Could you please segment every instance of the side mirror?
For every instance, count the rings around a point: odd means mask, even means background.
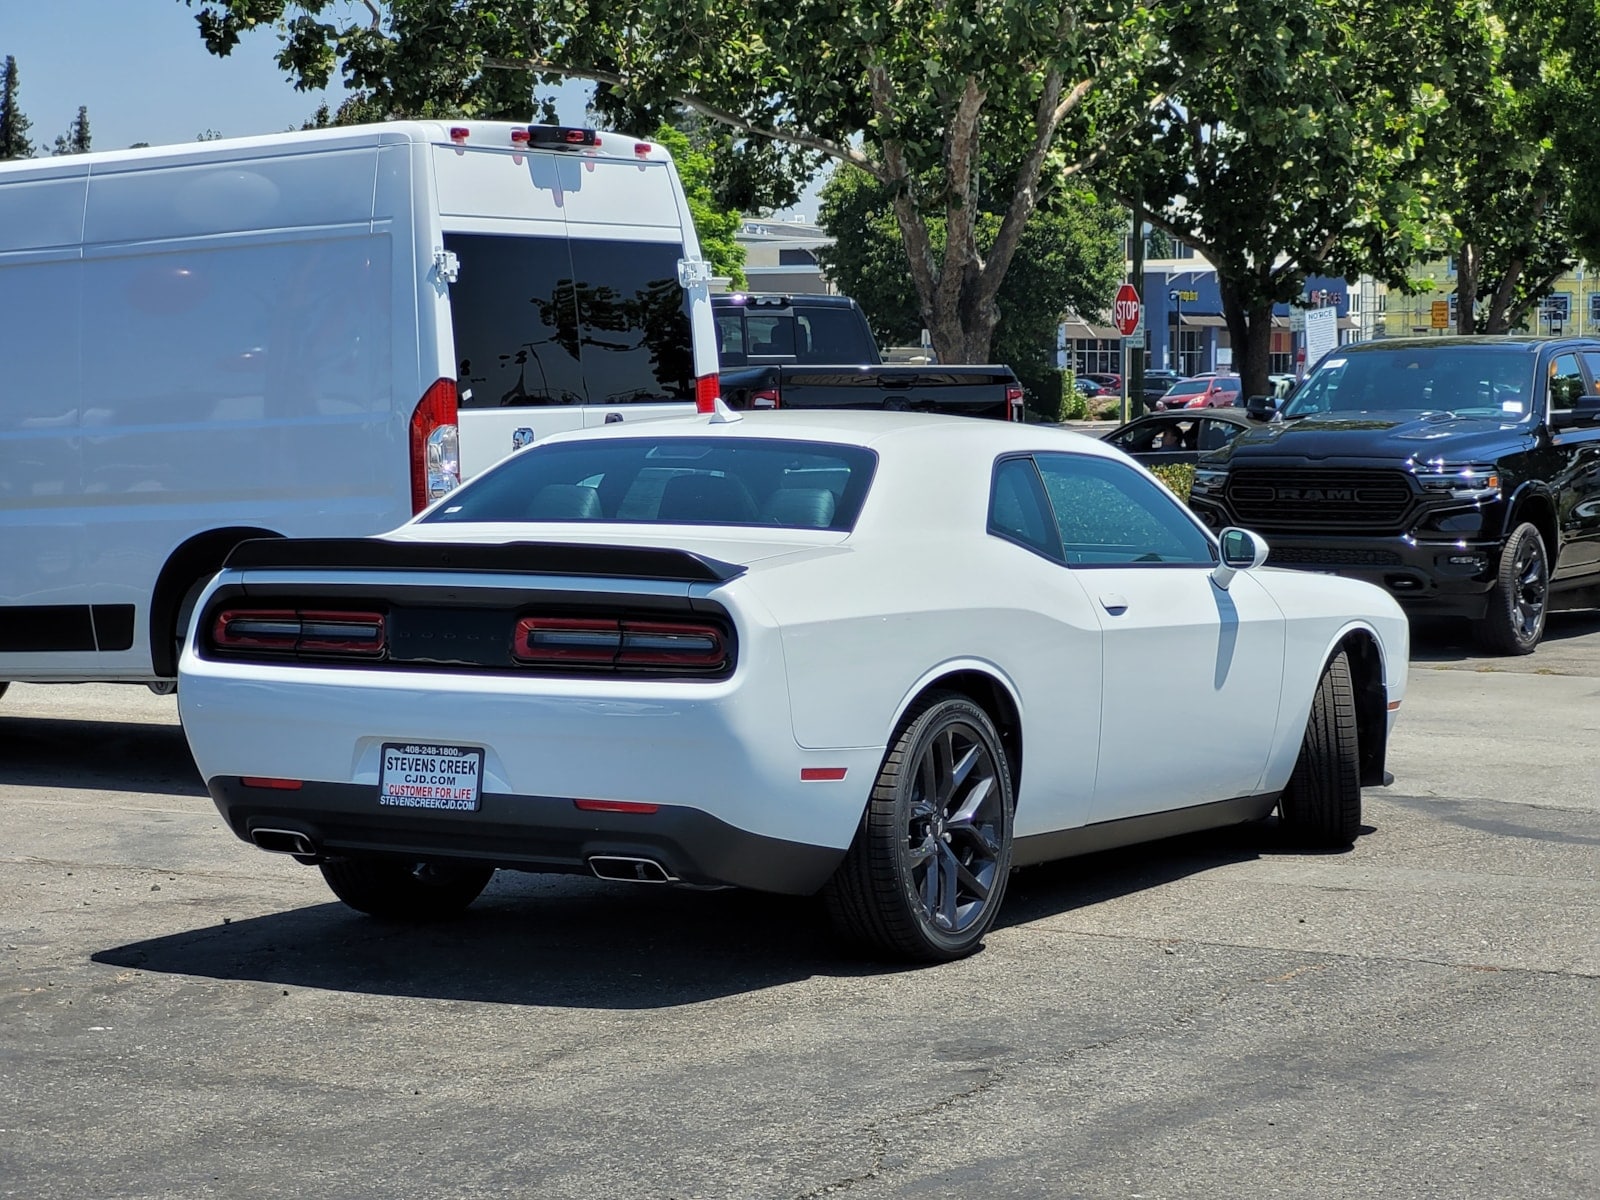
[[[1248,398],[1244,406],[1247,413],[1252,419],[1264,421],[1270,419],[1277,409],[1277,402],[1275,398],[1267,395],[1255,395]]]
[[[1222,530],[1219,536],[1222,562],[1211,571],[1211,578],[1221,588],[1226,590],[1237,573],[1258,568],[1266,562],[1269,552],[1268,543],[1259,534],[1243,528],[1230,526]]]

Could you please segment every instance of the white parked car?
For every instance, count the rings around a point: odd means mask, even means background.
[[[727,413],[708,416],[563,434],[510,456],[389,535],[368,539],[255,541],[239,548],[202,598],[180,669],[183,726],[214,800],[238,836],[319,866],[335,893],[357,909],[389,918],[426,918],[464,909],[499,868],[823,894],[842,930],[888,956],[938,961],[972,952],[994,920],[1014,866],[1281,813],[1287,831],[1317,846],[1346,847],[1358,834],[1362,785],[1383,783],[1386,740],[1405,688],[1409,637],[1401,610],[1378,588],[1341,578],[1263,568],[1266,544],[1244,529],[1213,536],[1146,471],[1108,445],[1059,429],[903,413]],[[1187,718],[1150,730],[1154,698]]]

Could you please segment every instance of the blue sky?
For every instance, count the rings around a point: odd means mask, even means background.
[[[190,141],[209,128],[229,137],[268,133],[300,126],[325,99],[334,108],[344,93],[337,86],[326,93],[297,92],[274,64],[279,42],[269,29],[246,36],[227,59],[207,54],[194,23],[194,10],[178,0],[0,0],[0,59],[9,54],[18,61],[19,107],[31,120],[30,138],[44,151],[68,128],[80,105],[87,105],[93,149],[116,149],[141,141],[153,144]],[[570,84],[560,95],[562,122],[583,123],[586,88]]]

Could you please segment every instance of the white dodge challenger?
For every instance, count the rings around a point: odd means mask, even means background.
[[[465,909],[498,869],[591,873],[609,879],[821,893],[842,933],[889,957],[942,961],[973,952],[995,918],[1015,866],[1279,814],[1287,835],[1324,848],[1350,845],[1360,828],[1361,786],[1383,783],[1386,742],[1407,681],[1408,624],[1388,595],[1356,580],[1263,567],[1267,545],[1248,530],[1209,531],[1148,472],[1105,444],[1053,428],[902,413],[727,413],[565,434],[514,454],[386,536],[346,540],[262,540],[241,545],[199,601],[179,673],[182,723],[213,799],[238,837],[319,866],[332,890],[352,907],[384,918],[425,919]]]

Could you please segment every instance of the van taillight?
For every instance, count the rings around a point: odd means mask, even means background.
[[[520,619],[515,628],[512,651],[516,662],[529,665],[618,668],[675,668],[696,672],[721,671],[728,662],[727,644],[719,626],[695,622],[530,616]]]
[[[748,408],[760,410],[776,409],[780,407],[781,396],[776,388],[752,391],[749,396]]]
[[[719,375],[713,374],[698,377],[696,383],[696,409],[697,413],[709,414],[715,412],[715,405],[720,393]]]
[[[354,612],[287,609],[226,609],[216,615],[211,628],[211,644],[214,649],[225,651],[267,650],[288,653],[330,654],[380,658],[385,648],[385,616],[379,612],[362,611]]]
[[[1024,402],[1024,391],[1020,385],[1008,385],[1005,393],[1007,405],[1007,420],[1015,422],[1021,422],[1025,419],[1023,410]]]
[[[411,485],[413,512],[419,512],[434,500],[460,485],[457,391],[454,380],[438,379],[426,392],[412,414],[410,428]]]

